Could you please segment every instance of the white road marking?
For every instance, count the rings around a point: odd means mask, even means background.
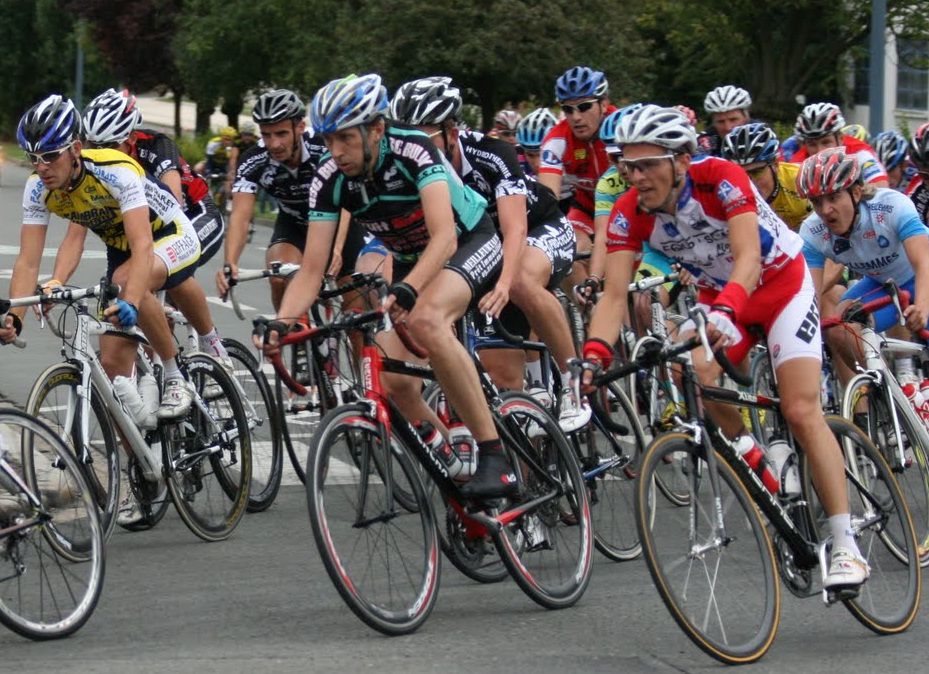
[[[209,303],[223,307],[232,310],[233,308],[231,302],[227,302],[223,300],[217,296],[207,296],[206,299]],[[241,303],[240,304],[241,309],[245,311],[255,311],[257,308]]]
[[[106,259],[106,252],[99,250],[85,250],[82,254],[82,260],[91,259]],[[18,255],[21,247],[12,245],[0,245],[0,255]],[[43,257],[54,259],[58,253],[58,248],[43,248]]]

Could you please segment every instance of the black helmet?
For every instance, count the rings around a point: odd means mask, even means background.
[[[288,119],[298,120],[303,118],[306,113],[305,105],[294,92],[286,89],[277,89],[264,93],[258,98],[252,111],[252,118],[256,124],[274,124]]]
[[[60,149],[81,138],[81,118],[73,103],[59,95],[55,94],[49,96],[28,110],[21,119],[17,128],[17,139],[19,144],[26,152],[41,153]]]
[[[458,121],[463,105],[459,89],[452,85],[452,78],[435,76],[411,81],[400,86],[389,105],[388,117],[395,121],[416,126],[441,124],[447,120]]]

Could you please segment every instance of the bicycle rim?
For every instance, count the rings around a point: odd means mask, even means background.
[[[309,514],[315,540],[328,574],[345,602],[360,619],[374,629],[389,635],[413,632],[426,620],[434,605],[438,590],[441,562],[434,517],[420,480],[398,438],[392,438],[394,448],[383,447],[381,429],[365,416],[365,408],[358,405],[347,405],[330,412],[321,423],[320,431],[313,438],[307,465],[311,468],[306,487]],[[413,512],[401,507],[388,493],[389,483],[374,464],[373,456],[388,451],[397,455],[390,465],[415,496],[420,506]]]
[[[707,466],[686,434],[670,433],[658,438],[645,453],[637,492],[636,513],[644,554],[650,573],[663,601],[682,630],[704,652],[728,665],[754,662],[766,653],[775,637],[780,617],[780,586],[768,533],[751,498],[730,467],[717,455],[719,498],[726,540],[719,539],[716,524],[716,506]],[[678,507],[649,493],[657,490],[655,475],[670,454],[680,463],[682,454],[687,459],[685,468],[690,492],[687,507]]]
[[[82,472],[69,450],[49,427],[16,410],[2,410],[0,414],[0,449],[16,471],[21,467],[21,454],[29,453],[35,458],[31,475],[22,475],[25,482],[42,503],[40,508],[34,507],[7,473],[0,476],[0,530],[36,521],[34,525],[0,536],[0,621],[21,635],[38,640],[67,636],[81,627],[93,612],[102,589],[104,574],[104,540],[97,508]]]

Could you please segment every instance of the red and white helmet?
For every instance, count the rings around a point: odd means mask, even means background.
[[[861,170],[856,156],[847,154],[844,148],[829,148],[807,158],[802,165],[797,177],[796,188],[802,198],[813,198],[836,193],[849,189],[861,179]]]
[[[95,144],[105,144],[120,143],[128,139],[133,130],[141,126],[142,118],[137,103],[136,97],[127,90],[117,91],[111,88],[94,98],[85,109],[83,117],[84,132],[87,142]]]
[[[921,168],[929,168],[929,121],[920,126],[916,131],[910,141],[909,148],[909,158],[913,163]]]
[[[845,120],[839,107],[832,103],[819,102],[806,105],[796,119],[795,132],[804,139],[813,139],[840,132],[845,125]]]
[[[517,111],[510,109],[502,109],[495,114],[493,121],[493,127],[500,130],[507,130],[515,132],[522,117]]]

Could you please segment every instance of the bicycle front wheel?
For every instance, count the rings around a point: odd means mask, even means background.
[[[703,448],[693,445],[689,436],[674,432],[659,436],[644,454],[637,492],[636,517],[645,558],[654,583],[663,601],[682,630],[704,652],[726,664],[742,664],[756,661],[766,653],[775,637],[780,617],[780,588],[770,539],[759,513],[750,496],[730,466],[717,454],[715,462],[718,470],[714,480],[703,457]],[[687,484],[687,506],[676,506],[653,494],[659,487],[657,477],[670,462],[679,466]],[[723,525],[720,530],[717,511]]]
[[[250,438],[247,419],[235,385],[217,360],[202,354],[197,354],[187,359],[186,369],[196,394],[187,416],[175,422],[161,425],[164,469],[169,492],[181,518],[193,533],[204,540],[212,542],[225,539],[231,534],[244,514],[247,505],[251,470]],[[205,398],[204,391],[220,391]]]
[[[435,603],[439,584],[441,556],[431,503],[400,439],[394,434],[386,447],[381,427],[366,415],[366,405],[353,404],[336,408],[326,415],[312,441],[307,463],[307,498],[310,520],[317,546],[331,580],[347,605],[361,620],[374,629],[388,635],[404,634],[416,630],[428,617]],[[393,492],[398,485],[413,495],[418,506],[412,510],[400,506]],[[384,460],[387,454],[393,454],[393,460]]]
[[[533,398],[521,393],[507,392],[495,412],[495,419],[504,446],[517,470],[520,486],[520,497],[508,507],[520,513],[513,519],[505,511],[498,516],[506,523],[494,536],[501,557],[520,588],[539,605],[551,609],[565,608],[577,602],[587,589],[592,565],[593,532],[586,485],[574,452],[557,423]]]
[[[0,621],[19,634],[32,639],[42,640],[68,636],[81,627],[92,614],[101,593],[104,575],[104,546],[103,533],[93,493],[71,451],[47,425],[17,410],[0,410],[0,453],[6,465],[0,467]],[[32,468],[20,478],[23,456],[32,456]],[[39,501],[35,504],[20,487],[19,479]]]

